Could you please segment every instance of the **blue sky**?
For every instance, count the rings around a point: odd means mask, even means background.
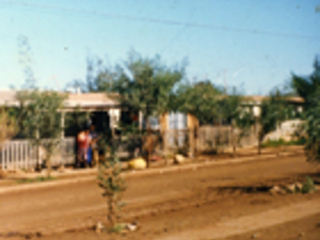
[[[0,54],[0,89],[8,88],[11,84],[18,88],[24,83],[23,67],[19,62],[18,36],[26,36],[32,49],[32,66],[40,86],[49,88],[62,89],[69,82],[75,79],[86,79],[86,58],[95,56],[106,59],[112,64],[124,61],[130,49],[134,49],[144,56],[151,57],[158,53],[169,66],[188,58],[187,77],[191,79],[202,79],[207,78],[220,85],[226,82],[228,86],[242,86],[246,94],[265,94],[275,86],[282,84],[290,78],[290,73],[307,74],[312,73],[312,64],[316,55],[320,53],[320,12],[315,11],[320,4],[320,0],[282,0],[276,1],[254,0],[200,0],[196,1],[186,0],[121,0],[115,1],[103,0],[77,1],[65,0],[47,1],[43,0],[13,1],[0,1],[0,37],[1,41]]]

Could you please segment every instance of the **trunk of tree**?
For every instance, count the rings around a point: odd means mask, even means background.
[[[261,141],[259,139],[258,144],[258,155],[261,155]]]
[[[261,148],[263,137],[262,138],[262,133],[259,133],[258,138],[258,155],[261,155]]]
[[[189,148],[190,158],[191,156],[193,157],[195,153],[195,130],[194,128],[190,128],[189,130],[188,128],[189,142]]]
[[[36,133],[36,169],[37,171],[41,171],[40,156],[40,136],[39,129],[37,129],[35,135]]]
[[[166,167],[168,164],[167,154],[166,143],[166,130],[164,130],[161,132],[162,142],[162,147],[163,155],[165,162]]]
[[[36,145],[36,168],[35,170],[40,172],[41,171],[40,156],[40,147],[38,143]]]
[[[147,168],[150,168],[150,158],[152,146],[150,138],[151,138],[151,127],[149,122],[148,121],[147,116],[144,120],[144,121],[146,124],[147,135],[146,138],[147,136],[146,140],[148,144],[149,143],[146,150],[147,156],[146,155],[147,161]]]
[[[235,130],[233,124],[231,126],[232,139],[233,151],[233,157],[236,157],[236,137]]]
[[[50,178],[51,176],[51,156],[49,156],[48,155],[46,164],[47,166],[47,177]]]
[[[221,126],[222,122],[221,118],[219,118],[218,127],[218,135],[217,140],[215,145],[216,145],[217,152],[219,147],[220,149],[221,139],[222,136],[221,135],[222,130],[221,132]]]

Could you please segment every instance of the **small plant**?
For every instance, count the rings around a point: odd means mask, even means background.
[[[55,178],[50,176],[51,177],[41,177],[26,179],[20,179],[16,182],[20,183],[18,184],[27,183],[43,182],[48,181],[55,180]]]
[[[316,191],[316,188],[313,181],[310,177],[306,177],[306,179],[304,183],[303,184],[301,191],[304,194],[314,192]]]
[[[288,141],[282,140],[284,139],[274,140],[269,140],[262,145],[262,147],[273,147],[290,146],[300,146],[305,144],[306,140],[303,138],[301,138],[297,140]]]
[[[109,230],[111,231],[109,232],[116,233],[120,233],[125,229],[125,225],[123,224],[117,224]]]
[[[126,190],[126,186],[125,182],[121,176],[121,165],[120,160],[116,157],[114,147],[106,160],[101,162],[99,166],[99,174],[98,178],[99,182],[99,187],[103,188],[103,197],[106,197],[107,201],[108,209],[108,213],[107,217],[111,225],[111,230],[114,232],[119,232],[120,226],[118,222],[120,215],[120,211],[124,204],[121,200],[122,198],[122,193]]]

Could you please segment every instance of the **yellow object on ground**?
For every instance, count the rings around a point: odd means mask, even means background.
[[[174,156],[174,163],[177,164],[181,164],[185,161],[185,157],[183,155],[179,154],[178,154]]]
[[[142,158],[137,158],[132,160],[128,163],[128,164],[129,169],[136,169],[134,170],[142,169],[146,169],[147,165],[145,160]]]

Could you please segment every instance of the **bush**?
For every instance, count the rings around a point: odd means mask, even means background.
[[[106,197],[107,201],[108,208],[108,212],[107,216],[112,228],[117,228],[118,224],[118,220],[120,217],[120,210],[124,205],[121,200],[122,198],[122,194],[126,189],[126,185],[120,174],[121,174],[121,164],[119,160],[115,155],[115,147],[111,152],[109,157],[99,164],[99,174],[98,178],[99,182],[99,186],[103,189],[103,196]]]
[[[303,184],[301,191],[303,194],[310,193],[316,191],[316,188],[313,181],[310,177],[306,177],[306,179],[304,183]]]
[[[284,139],[274,140],[269,140],[262,145],[262,147],[266,148],[267,147],[272,147],[289,146],[300,146],[304,145],[306,141],[305,138],[301,138],[297,140],[288,141],[282,140]]]

